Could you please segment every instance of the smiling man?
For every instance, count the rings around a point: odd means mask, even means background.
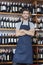
[[[30,14],[28,10],[26,9],[25,8],[22,12],[21,22],[16,24],[16,29],[17,27],[16,32],[16,36],[19,36],[19,39],[18,40],[16,49],[15,54],[13,58],[13,65],[29,65],[33,63],[33,57],[32,44],[32,35],[33,37],[35,32],[34,28],[34,24],[31,22],[30,21]]]

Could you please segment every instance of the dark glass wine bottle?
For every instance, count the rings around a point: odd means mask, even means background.
[[[23,9],[24,7],[24,3],[21,3],[22,7]]]
[[[1,11],[1,1],[0,3],[0,13]]]
[[[1,27],[1,23],[2,17],[0,17],[0,29]]]
[[[7,12],[10,12],[11,7],[9,2],[7,2]]]
[[[22,11],[22,7],[21,3],[18,3],[18,13],[21,13]]]
[[[10,2],[10,12],[14,12],[12,10],[13,3],[11,2]]]
[[[10,23],[10,28],[14,27],[13,26],[12,20],[10,19],[9,25]]]
[[[1,28],[5,27],[4,26],[3,18],[2,16],[1,23]]]
[[[2,27],[6,28],[6,17],[3,17],[3,20],[4,26]]]
[[[43,14],[43,3],[41,6],[41,14]]]
[[[9,18],[7,16],[6,21],[6,27],[9,28]]]
[[[6,2],[2,2],[1,5],[1,12],[6,12],[7,8],[6,6]]]
[[[41,14],[41,8],[39,4],[37,7],[37,14]]]
[[[12,12],[15,12],[16,8],[15,10],[15,3],[14,1],[12,8]]]

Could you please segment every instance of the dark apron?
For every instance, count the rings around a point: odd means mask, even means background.
[[[14,57],[13,56],[13,61],[17,63],[27,63],[32,64],[33,62],[32,54],[33,56],[32,49],[32,37],[28,35],[26,35],[19,37],[19,39],[17,45],[17,46]],[[20,29],[30,30],[28,29],[30,29],[29,22],[28,25],[22,25],[22,23]]]

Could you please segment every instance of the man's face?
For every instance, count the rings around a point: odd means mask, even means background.
[[[29,11],[23,11],[22,17],[25,21],[26,20],[29,18]]]

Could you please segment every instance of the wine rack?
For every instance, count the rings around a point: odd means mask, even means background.
[[[35,25],[36,32],[36,36],[33,37],[33,45],[32,43],[33,49],[33,65],[36,65],[34,64],[39,65],[43,65],[43,0],[37,0],[33,1],[35,0],[29,0],[31,1],[27,0],[23,1],[25,0],[22,1],[22,0],[17,1],[19,0],[9,0],[11,1],[7,0],[0,0],[0,65],[3,64],[12,64],[12,60],[13,59],[9,60],[10,59],[6,57],[10,57],[10,53],[12,56],[11,57],[14,55],[12,54],[16,52],[15,51],[17,44],[18,37],[15,37],[15,28],[16,30],[15,26],[16,28],[15,24],[18,23],[19,23],[21,15],[22,15],[22,8],[27,8],[30,12],[31,20],[31,22],[32,20]],[[7,61],[8,59],[9,61]]]

